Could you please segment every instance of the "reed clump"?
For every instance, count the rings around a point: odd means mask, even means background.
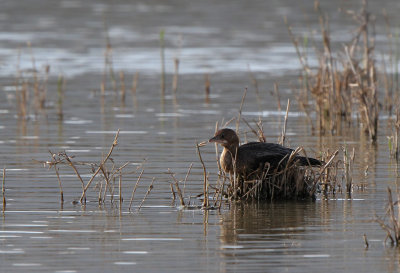
[[[333,173],[336,173],[333,159],[338,155],[338,151],[332,154],[322,166],[315,167],[310,165],[306,166],[300,166],[295,158],[303,152],[305,156],[304,148],[298,147],[289,155],[279,162],[277,167],[271,168],[270,164],[266,163],[262,171],[255,177],[247,179],[237,175],[229,176],[227,189],[224,194],[228,199],[243,200],[271,200],[310,199],[314,199],[317,193],[325,193],[323,194],[333,193],[336,186],[331,181]]]
[[[57,178],[60,191],[60,200],[62,205],[65,199],[64,192],[64,188],[62,184],[60,172],[60,166],[67,166],[72,169],[81,185],[82,191],[79,200],[74,202],[85,205],[87,201],[87,195],[90,188],[94,189],[98,203],[101,205],[105,204],[108,196],[112,205],[118,202],[120,210],[124,201],[123,196],[122,186],[123,177],[134,174],[141,170],[130,199],[129,206],[129,211],[131,210],[134,194],[143,174],[144,170],[143,164],[139,165],[135,170],[125,171],[125,167],[129,166],[130,162],[126,162],[121,165],[117,165],[111,156],[115,148],[118,144],[119,130],[118,130],[112,143],[107,155],[98,162],[89,162],[79,161],[73,156],[68,155],[65,151],[54,153],[50,151],[51,160],[43,162],[44,161],[37,161],[50,168],[54,168]],[[152,190],[155,179],[153,178],[149,188],[138,208],[139,211],[143,203]],[[90,179],[86,182],[81,174],[82,172],[87,173],[91,173]],[[92,185],[95,180],[96,182],[93,187]]]
[[[391,245],[396,247],[400,246],[400,211],[398,206],[400,198],[399,192],[397,190],[397,201],[393,201],[392,192],[389,186],[387,189],[388,195],[388,202],[384,218],[380,218],[377,216],[375,216],[375,221],[380,224],[382,228],[386,233],[385,244],[389,239]]]
[[[14,84],[16,92],[16,105],[18,117],[22,119],[28,119],[31,114],[37,115],[41,113],[45,112],[47,105],[48,86],[48,82],[50,71],[50,66],[48,65],[44,66],[43,69],[39,69],[36,65],[35,57],[34,57],[31,45],[32,44],[28,43],[28,49],[30,52],[32,65],[32,69],[21,69],[18,60],[17,68],[17,72]],[[20,59],[20,53],[17,58]]]
[[[308,116],[314,112],[317,117],[317,129],[322,134],[339,134],[343,127],[352,125],[355,117],[371,141],[375,142],[377,138],[379,108],[377,67],[375,54],[374,17],[367,11],[367,1],[364,0],[360,12],[347,11],[357,24],[358,28],[356,32],[349,42],[345,43],[342,50],[334,54],[329,29],[328,18],[322,11],[318,1],[315,2],[315,9],[318,14],[322,39],[322,47],[315,46],[315,55],[319,61],[317,67],[311,67],[308,62],[308,57],[306,51],[301,51],[299,39],[295,37],[289,24],[288,30],[302,67],[301,86],[297,95],[300,106]],[[308,47],[308,39],[306,38],[304,47]]]

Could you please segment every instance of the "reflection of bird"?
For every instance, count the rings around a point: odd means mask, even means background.
[[[260,142],[252,142],[245,144],[239,146],[239,139],[235,131],[225,128],[216,132],[214,137],[209,140],[209,142],[214,142],[219,144],[224,147],[220,159],[220,163],[223,170],[227,173],[233,174],[235,169],[237,174],[242,175],[245,177],[258,172],[256,171],[262,171],[265,165],[269,163],[270,169],[274,169],[278,167],[280,161],[291,154],[293,150],[277,144]],[[306,166],[310,164],[313,166],[322,164],[322,162],[316,159],[296,155],[295,160],[300,165]]]

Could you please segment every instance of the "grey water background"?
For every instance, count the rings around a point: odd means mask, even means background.
[[[300,66],[282,17],[287,17],[297,35],[316,32],[319,28],[312,1],[57,1],[35,0],[31,1],[0,1],[0,166],[6,168],[6,187],[7,207],[0,224],[0,272],[338,272],[397,272],[399,267],[399,250],[384,245],[385,234],[374,220],[374,215],[384,216],[387,197],[386,188],[397,186],[397,164],[389,156],[387,145],[387,117],[382,111],[377,147],[372,146],[356,126],[337,136],[320,136],[313,134],[298,106],[292,90],[297,86]],[[186,196],[202,193],[203,172],[195,150],[195,142],[209,139],[213,134],[216,121],[228,120],[237,116],[244,88],[249,87],[242,116],[251,122],[262,116],[268,141],[277,141],[281,131],[284,113],[278,110],[276,97],[272,95],[274,82],[280,86],[280,101],[284,109],[288,98],[292,101],[288,124],[288,143],[291,147],[304,146],[308,153],[315,155],[322,149],[355,148],[354,184],[363,186],[363,190],[355,190],[351,198],[341,194],[331,199],[318,198],[315,202],[288,202],[231,204],[220,211],[184,210],[172,202],[169,184],[173,180],[166,171],[170,169],[182,180],[193,161],[193,168],[186,185]],[[55,173],[36,161],[50,160],[49,151],[65,151],[79,161],[99,162],[107,152],[118,129],[122,131],[112,157],[117,164],[132,162],[127,168],[132,171],[145,160],[143,179],[135,196],[133,213],[128,211],[128,200],[139,173],[123,176],[123,203],[120,210],[108,202],[99,208],[94,188],[88,192],[88,203],[83,207],[73,202],[80,196],[82,186],[68,166],[60,167],[65,196],[64,206],[60,205],[58,183]],[[46,112],[36,114],[31,104],[29,119],[18,119],[16,107],[15,80],[18,69],[29,78],[33,58],[38,71],[50,66]],[[124,71],[127,90],[131,86],[133,75],[138,71],[137,106],[129,93],[124,107],[108,85],[104,108],[100,102],[100,85],[103,77],[106,40],[105,21],[113,50],[113,67],[116,72]],[[331,36],[336,48],[347,41],[356,28],[353,21],[337,9],[359,9],[361,1],[321,1],[321,7],[329,15]],[[368,9],[377,15],[376,38],[379,52],[387,53],[388,46],[382,8],[387,10],[394,33],[399,33],[398,1],[370,1]],[[164,101],[160,97],[160,57],[159,32],[165,30],[166,94]],[[217,169],[214,146],[208,145],[201,148],[211,183],[216,180]],[[66,78],[63,120],[56,115],[57,79],[60,74]],[[180,60],[177,105],[173,103],[171,88],[174,57]],[[209,74],[211,85],[210,101],[206,103],[204,97],[204,74]],[[140,211],[136,210],[154,176],[154,187]],[[257,78],[261,99],[256,98],[249,71]],[[364,248],[363,234],[367,235],[370,245],[369,249]],[[241,124],[241,138],[245,139],[246,125]],[[81,174],[86,182],[90,176],[90,171]],[[192,203],[201,202],[192,196]]]

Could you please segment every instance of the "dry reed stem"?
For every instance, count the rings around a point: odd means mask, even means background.
[[[283,146],[285,146],[286,135],[286,131],[288,116],[290,105],[290,100],[289,98],[287,104],[286,113],[284,119],[284,125],[282,131],[281,137],[279,143]]]
[[[5,188],[5,184],[6,170],[7,169],[3,168],[3,172],[2,185],[2,205],[3,207],[2,210],[4,214],[6,207],[6,203]]]
[[[171,183],[170,182],[170,187],[173,199],[173,202],[175,202],[176,198],[176,194],[174,190],[173,184]]]
[[[281,111],[280,95],[279,91],[279,87],[277,83],[275,81],[274,86],[274,92],[276,96],[278,108],[278,111]]]
[[[168,169],[168,173],[170,174],[173,179],[175,183],[175,187],[177,191],[181,206],[185,206],[185,203],[184,198],[182,194],[182,192],[179,185],[179,181],[177,180],[175,176],[171,171],[172,170]]]
[[[173,96],[174,100],[174,104],[177,104],[177,95],[178,85],[179,67],[179,60],[178,58],[174,58],[174,73],[172,85]]]
[[[132,82],[131,95],[132,93],[133,104],[135,108],[136,110],[138,105],[137,102],[137,87],[139,75],[139,72],[136,72],[133,78]]]
[[[374,33],[373,28],[374,19],[367,11],[367,2],[363,1],[361,12],[348,12],[354,19],[359,27],[354,37],[344,48],[344,54],[338,54],[339,57],[333,57],[329,30],[328,17],[323,14],[318,1],[315,1],[315,9],[319,18],[319,22],[323,45],[321,51],[314,49],[319,60],[319,65],[314,73],[309,67],[307,63],[306,53],[301,53],[298,39],[294,35],[285,18],[289,33],[295,48],[306,79],[302,79],[303,87],[301,94],[298,98],[300,107],[306,114],[309,120],[310,109],[313,105],[309,103],[307,94],[310,93],[315,106],[313,111],[317,114],[320,134],[329,133],[340,133],[343,120],[350,126],[352,122],[352,117],[356,114],[361,117],[360,123],[372,142],[376,143],[379,109],[376,69],[374,57]]]
[[[346,147],[343,147],[343,155],[344,173],[346,185],[346,192],[350,194],[352,189],[352,167],[354,159],[355,150],[353,147],[353,152],[350,156]]]
[[[135,185],[132,191],[132,192],[129,204],[129,211],[131,211],[131,207],[133,202],[135,193],[138,185],[143,174],[144,170],[144,167],[139,175]]]
[[[363,236],[364,244],[365,244],[365,248],[368,249],[369,247],[369,243],[366,235],[364,232]]]
[[[211,88],[210,85],[209,74],[205,74],[204,76],[205,86],[205,102],[208,103],[210,102],[210,98],[209,97]]]
[[[121,105],[124,106],[125,104],[126,93],[125,82],[125,78],[123,70],[122,72],[121,70],[119,74],[120,78],[120,89],[121,101]]]
[[[183,183],[184,187],[183,185],[183,190],[182,194],[184,197],[185,193],[186,185],[187,180],[192,168],[193,164],[194,163],[191,163],[187,172],[184,180]]]
[[[110,189],[110,177],[106,169],[105,170],[105,165],[101,165],[100,168],[100,169],[102,173],[106,183],[105,186],[103,195],[102,200],[103,204],[105,202],[107,194],[107,191],[110,191],[111,195],[111,204],[113,201],[113,192],[111,187]]]
[[[102,167],[109,158],[111,155],[116,145],[117,147],[118,143],[118,138],[120,131],[120,129],[118,129],[111,147],[107,155],[102,161],[100,164],[100,165],[94,173],[89,181],[83,189],[83,191],[80,200],[81,204],[85,196],[86,192],[89,187],[94,179],[100,171],[101,169],[102,171]]]
[[[119,175],[119,197],[120,209],[122,206],[123,199],[122,194],[122,174],[120,170]]]
[[[392,193],[390,188],[389,187],[387,188],[388,194],[388,212],[390,219],[390,220],[394,234],[394,238],[396,242],[396,245],[398,245],[400,238],[400,234],[399,225],[400,225],[399,221],[400,219],[396,219],[395,214],[394,203],[392,199]]]
[[[57,105],[57,113],[60,119],[64,118],[63,117],[63,106],[64,96],[65,82],[65,78],[61,75],[59,75],[57,83],[57,92],[58,96]]]
[[[105,19],[105,17],[103,17],[103,24],[106,41],[106,49],[104,55],[105,56],[104,61],[104,70],[103,75],[102,84],[105,88],[106,85],[107,71],[108,68],[112,82],[113,88],[113,90],[116,95],[117,91],[117,83],[113,67],[113,61],[112,50],[113,52],[111,41],[109,34],[107,23]]]
[[[101,112],[104,113],[105,99],[105,84],[103,81],[100,86],[100,90],[101,94],[100,96],[101,108]]]
[[[79,172],[72,161],[71,161],[69,156],[66,154],[65,153],[65,158],[66,160],[72,168],[80,181],[82,185],[82,191],[86,190],[85,189],[85,184],[82,178],[79,173]],[[85,201],[86,203],[86,198]]]
[[[64,201],[63,190],[61,180],[59,174],[59,172],[56,161],[57,163],[56,155],[51,152],[50,153],[53,159],[54,164],[53,167],[56,173],[57,178],[59,183],[60,195],[60,199],[62,204]]]
[[[208,182],[206,168],[203,160],[201,154],[198,143],[196,143],[197,154],[198,154],[203,170],[203,175],[204,179],[203,190],[204,197],[203,208],[208,208],[209,206],[208,189]]]
[[[147,197],[150,193],[153,188],[153,183],[154,185],[155,178],[153,177],[152,181],[142,201],[137,209],[138,212],[141,208],[143,204]]]
[[[327,162],[325,164],[320,170],[319,172],[319,176],[314,180],[316,182],[320,180],[324,172],[331,164],[336,156],[338,155],[339,151],[340,150],[336,150],[331,156]],[[314,194],[316,189],[316,184],[315,182],[313,190],[312,189],[311,193]]]
[[[260,96],[259,87],[257,79],[252,71],[250,67],[250,65],[248,65],[248,68],[250,79],[255,89],[255,90],[257,101],[258,108],[260,111],[261,107],[261,100]]]

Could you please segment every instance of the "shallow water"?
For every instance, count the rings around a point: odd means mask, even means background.
[[[125,1],[57,1],[36,0],[28,6],[19,1],[5,1],[0,12],[0,137],[1,165],[6,168],[6,190],[7,206],[0,223],[0,263],[2,272],[266,272],[398,272],[398,250],[384,245],[385,234],[373,219],[375,214],[383,216],[387,198],[386,187],[396,187],[397,165],[388,155],[386,117],[382,115],[377,148],[372,146],[356,127],[338,136],[318,136],[312,132],[291,91],[296,86],[299,64],[282,19],[285,14],[300,34],[319,27],[311,2],[307,5],[294,1],[258,2],[225,1],[218,4],[206,1],[190,4],[184,1],[136,2],[128,5]],[[268,140],[276,141],[281,132],[287,99],[292,100],[287,132],[290,147],[304,146],[308,153],[313,155],[324,149],[355,148],[354,183],[366,187],[354,192],[350,199],[342,194],[328,200],[320,198],[313,202],[293,202],[230,204],[221,210],[181,209],[171,198],[169,168],[182,181],[192,161],[193,167],[186,184],[185,197],[191,196],[192,205],[202,203],[194,196],[202,192],[203,171],[196,152],[195,143],[209,139],[213,133],[216,122],[236,118],[245,86],[248,90],[243,109],[243,117],[250,122],[262,116]],[[88,190],[86,207],[78,203],[82,186],[69,166],[60,166],[65,202],[60,204],[58,181],[54,172],[38,162],[50,160],[49,149],[53,152],[65,151],[79,161],[98,162],[106,155],[118,128],[120,135],[112,157],[118,166],[131,161],[125,171],[133,171],[144,162],[144,173],[130,212],[129,199],[140,170],[123,176],[123,206],[111,205],[109,195],[104,206],[98,207],[96,190]],[[47,109],[35,115],[33,102],[29,108],[29,119],[18,119],[14,84],[18,63],[24,77],[31,76],[32,57],[42,77],[45,65],[50,65]],[[110,78],[106,87],[105,104],[101,104],[100,88],[104,67],[105,36],[103,17],[106,21],[113,50],[113,67],[117,74],[124,70],[128,95],[124,106],[113,92]],[[358,7],[358,1],[348,1],[339,4],[324,0],[321,5],[331,16],[331,33],[339,47],[354,26],[336,11],[338,7]],[[166,51],[166,97],[162,100],[160,94],[160,62],[159,31],[165,29]],[[215,147],[208,145],[201,149],[211,182],[216,181]],[[399,26],[398,17],[393,16],[399,3],[395,1],[370,3],[370,9],[378,14],[383,6],[388,10],[392,26]],[[60,73],[66,78],[63,119],[57,117],[57,78]],[[177,105],[173,100],[171,89],[174,56],[180,59]],[[381,49],[386,49],[383,19],[378,16],[377,31]],[[210,75],[211,93],[207,103],[204,96],[204,73]],[[139,74],[136,102],[129,90],[135,72]],[[274,82],[279,83],[281,110],[272,94]],[[258,99],[249,74],[249,68],[258,80],[260,94]],[[79,167],[85,183],[90,179],[90,169]],[[154,188],[137,211],[154,176]],[[370,247],[364,248],[363,234],[369,239]],[[26,44],[27,40],[32,43],[32,54]],[[250,131],[242,139],[253,139]],[[242,133],[247,131],[246,124],[241,124]]]

